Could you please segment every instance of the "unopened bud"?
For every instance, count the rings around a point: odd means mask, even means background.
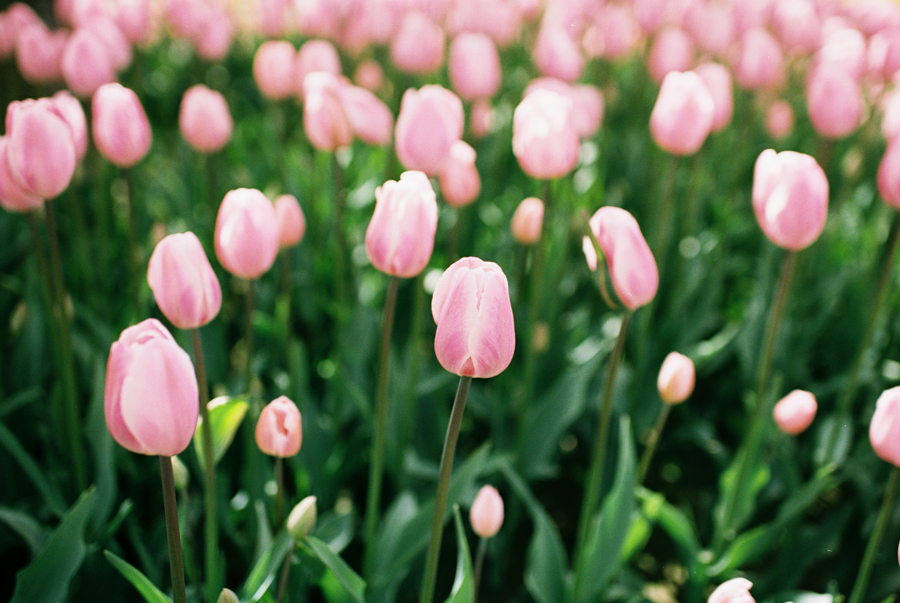
[[[174,481],[175,486],[177,490],[182,491],[186,490],[189,484],[190,478],[190,472],[186,465],[182,462],[178,456],[173,456],[171,458]]]
[[[316,496],[308,496],[295,506],[288,517],[287,524],[288,530],[295,540],[300,540],[311,534],[315,527],[317,519],[316,500]]]
[[[239,598],[234,592],[224,587],[216,602],[218,603],[239,603]]]

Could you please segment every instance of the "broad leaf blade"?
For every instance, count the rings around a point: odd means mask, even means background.
[[[252,570],[245,583],[240,597],[242,601],[254,602],[260,600],[272,583],[283,560],[294,548],[294,541],[288,532],[283,531],[275,539],[270,546],[260,557]]]
[[[445,603],[474,603],[475,594],[474,573],[471,556],[458,505],[454,505],[453,512],[456,531],[458,551],[457,558],[457,569],[451,594]]]
[[[214,465],[219,462],[232,442],[236,432],[242,421],[249,407],[246,401],[239,397],[221,397],[213,400],[209,403],[209,414],[212,437],[212,442]],[[202,453],[203,447],[203,438],[202,419],[199,419],[193,439],[196,453],[201,467],[205,472],[205,459]]]
[[[136,568],[124,560],[105,549],[104,554],[109,562],[137,589],[147,603],[172,603],[172,599],[155,586],[147,577]]]
[[[359,603],[364,603],[364,595],[366,587],[365,581],[348,566],[340,556],[335,553],[322,541],[309,535],[302,541],[325,566],[329,568],[350,596]]]

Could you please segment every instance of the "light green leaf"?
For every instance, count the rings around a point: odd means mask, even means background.
[[[74,505],[64,516],[61,522],[40,554],[33,562],[17,573],[16,586],[11,603],[57,603],[66,599],[69,582],[81,566],[86,552],[86,547],[83,537],[85,526],[93,509],[95,490],[92,486],[82,494]]]
[[[458,505],[454,505],[453,512],[456,531],[458,549],[457,560],[457,569],[451,594],[445,603],[474,603],[475,592],[474,575],[471,556]]]
[[[212,434],[212,441],[214,464],[218,463],[232,442],[236,432],[242,421],[249,407],[246,401],[240,397],[219,397],[209,402],[209,415]],[[205,470],[205,459],[202,454],[203,446],[203,440],[202,417],[198,422],[193,439],[195,449],[201,469]]]
[[[282,531],[275,539],[270,546],[260,557],[251,571],[245,583],[240,596],[242,601],[256,602],[260,600],[271,584],[286,555],[290,554],[294,547],[294,541],[288,532]]]
[[[147,603],[172,603],[172,599],[155,586],[147,577],[136,568],[124,560],[105,549],[104,554],[109,562],[137,589]]]
[[[359,603],[364,603],[364,595],[366,587],[365,581],[348,566],[344,560],[330,549],[327,544],[312,536],[305,537],[303,542],[334,575],[352,598]]]

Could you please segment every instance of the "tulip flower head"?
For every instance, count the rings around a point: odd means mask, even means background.
[[[665,359],[660,370],[657,383],[660,396],[664,403],[672,405],[682,403],[692,394],[695,383],[695,368],[692,359],[677,352],[671,352]]]
[[[28,193],[13,176],[8,160],[7,150],[9,139],[3,135],[0,139],[0,206],[9,211],[19,213],[28,212],[43,206],[44,198]]]
[[[112,344],[107,366],[105,393],[105,413],[107,425],[114,439],[125,448],[133,452],[148,455],[173,456],[183,451],[191,441],[198,421],[199,407],[198,387],[193,365],[188,354],[179,346],[166,328],[157,320],[151,318],[124,330],[117,341]]]
[[[812,156],[790,151],[777,152],[769,149],[762,152],[756,161],[752,193],[754,211],[762,230],[773,243],[789,250],[798,251],[812,244],[822,232],[827,217],[829,185],[824,172]]]
[[[191,147],[202,153],[213,153],[224,147],[230,139],[233,131],[233,121],[226,100],[222,94],[203,85],[199,84],[188,89],[183,96],[179,113],[179,127],[182,135]]]
[[[102,86],[94,93],[92,101],[93,119],[92,128],[93,138],[98,149],[105,158],[120,167],[130,167],[142,159],[149,151],[152,140],[151,127],[140,101],[134,91],[117,83],[110,83]]]
[[[876,403],[876,408],[871,420],[869,434],[871,444],[877,455],[882,459],[896,466],[900,466],[900,387],[894,387],[882,393]]]
[[[260,45],[255,54],[252,68],[254,79],[262,95],[271,100],[282,100],[291,95],[295,90],[294,78],[296,70],[295,61],[297,53],[290,42],[282,40],[267,40]]]
[[[6,116],[7,158],[11,174],[21,188],[28,194],[46,199],[54,198],[67,188],[74,173],[77,157],[72,131],[58,106],[50,99],[43,98],[38,100],[13,101],[8,107]]]
[[[271,268],[279,249],[279,228],[277,216],[273,204],[257,189],[237,189],[227,193],[220,206],[216,221],[215,236],[215,253],[224,268],[236,276],[247,279],[256,279]]]
[[[708,603],[754,603],[755,601],[749,591],[752,586],[751,582],[744,578],[734,578],[722,584],[713,591],[708,600]]]
[[[285,396],[281,396],[268,404],[261,412],[256,426],[255,435],[257,444],[261,451],[267,455],[284,458],[296,455],[300,451],[302,440],[302,422],[300,413],[293,401]]]
[[[470,510],[470,523],[474,532],[483,538],[490,538],[496,535],[502,524],[504,517],[504,508],[503,501],[498,492],[493,486],[485,485],[479,491]]]
[[[580,143],[578,131],[575,124],[573,103],[571,98],[546,89],[539,89],[526,95],[514,111],[513,120],[513,151],[523,171],[530,176],[539,179],[549,179],[564,176],[574,169],[579,157]]]
[[[544,213],[544,203],[539,199],[534,197],[530,197],[525,199],[520,203],[515,212],[512,219],[511,226],[513,237],[518,243],[525,245],[529,245],[537,242],[540,238],[542,230]]]
[[[481,180],[475,164],[476,158],[476,151],[467,143],[458,139],[451,147],[450,157],[438,175],[442,196],[451,206],[462,207],[471,203],[477,198],[481,190]]]
[[[295,540],[300,540],[312,533],[315,528],[317,520],[317,510],[316,506],[317,498],[314,496],[308,496],[296,505],[289,515],[286,524],[288,531]]]
[[[407,169],[421,171],[430,176],[438,174],[449,159],[453,143],[462,138],[464,119],[463,107],[461,101],[453,92],[436,85],[427,85],[418,90],[410,89],[404,93],[395,128],[395,143],[397,155],[400,161]]]
[[[797,435],[806,430],[814,419],[817,409],[817,404],[815,396],[809,392],[801,390],[794,390],[776,404],[773,411],[773,415],[777,425],[784,432],[790,435]]]
[[[435,287],[431,308],[437,327],[435,338],[435,350],[438,360],[445,369],[457,375],[484,378],[492,377],[500,373],[510,364],[515,348],[515,336],[514,323],[506,276],[497,264],[472,257],[466,257],[455,262],[442,274]]]
[[[148,283],[161,310],[174,326],[183,329],[195,329],[208,323],[219,313],[222,297],[220,285],[199,240],[192,232],[168,235],[158,243],[150,259],[148,269]]]
[[[650,128],[654,141],[664,150],[675,155],[689,155],[695,153],[702,145],[711,131],[715,114],[715,102],[704,80],[694,72],[678,72],[674,71],[665,76],[655,105],[651,115]]]
[[[277,218],[279,230],[279,243],[281,248],[291,247],[299,243],[303,238],[306,228],[306,220],[298,201],[295,196],[289,194],[285,194],[275,198],[274,207]]]

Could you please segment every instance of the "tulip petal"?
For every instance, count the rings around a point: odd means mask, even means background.
[[[452,282],[442,304],[435,337],[435,348],[438,359],[443,367],[450,372],[463,376],[475,376],[475,369],[470,353],[470,334],[478,321],[477,296],[477,282],[474,274],[470,270],[456,271],[452,276]]]
[[[477,315],[468,339],[468,349],[474,365],[474,375],[483,378],[493,377],[501,372],[510,364],[515,348],[515,331],[506,278],[501,272],[489,272],[482,283]]]

